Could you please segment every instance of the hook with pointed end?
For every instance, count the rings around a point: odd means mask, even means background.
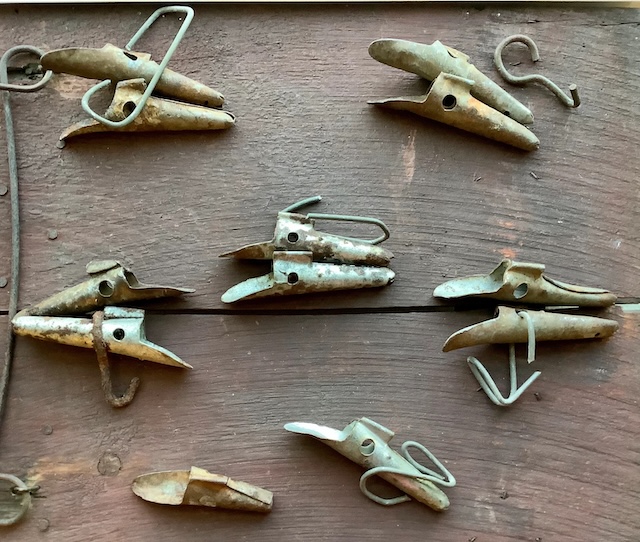
[[[515,344],[511,343],[509,349],[510,392],[507,398],[500,392],[494,380],[488,371],[477,358],[471,356],[467,358],[467,362],[472,373],[479,383],[482,389],[493,403],[499,406],[508,406],[515,402],[537,378],[541,375],[541,371],[535,371],[519,388],[517,384],[517,373],[515,353]],[[527,361],[530,363],[535,360],[535,327],[530,314],[525,311],[516,312],[519,317],[524,319],[527,327],[528,354]]]
[[[538,83],[544,86],[554,93],[563,104],[568,107],[575,108],[579,107],[581,103],[576,84],[572,84],[568,87],[572,96],[569,96],[565,93],[554,83],[546,77],[538,74],[534,74],[523,76],[515,76],[509,73],[505,67],[502,58],[502,53],[505,47],[512,43],[523,43],[528,47],[531,54],[531,58],[533,62],[538,62],[540,58],[538,47],[530,37],[518,34],[510,36],[504,39],[497,47],[494,54],[494,63],[501,76],[508,82],[515,85],[524,85],[528,83]]]
[[[120,408],[126,406],[131,403],[140,384],[140,380],[137,376],[131,380],[125,393],[119,397],[114,394],[112,385],[109,361],[107,350],[107,345],[104,339],[102,330],[104,318],[104,311],[96,311],[93,316],[92,336],[93,336],[94,347],[98,360],[101,376],[101,385],[106,399],[113,408]]]

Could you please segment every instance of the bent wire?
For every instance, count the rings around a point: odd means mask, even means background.
[[[12,320],[13,331],[17,334],[68,345],[95,349],[99,364],[103,391],[108,402],[114,407],[124,407],[132,401],[139,384],[139,379],[133,379],[124,395],[119,397],[113,393],[108,356],[109,352],[176,367],[193,368],[170,351],[147,340],[144,325],[145,312],[141,309],[117,307],[118,303],[175,296],[194,291],[189,289],[141,284],[131,271],[118,262],[110,260],[90,262],[86,270],[92,277],[78,285],[51,296],[35,306],[21,310]],[[70,315],[84,314],[95,310],[92,318],[82,318]]]
[[[401,40],[380,40],[371,44],[369,51],[373,58],[386,64],[421,75],[431,81],[428,91],[423,96],[402,97],[373,101],[368,103],[392,109],[404,110],[528,151],[539,148],[539,140],[533,133],[513,118],[526,122],[533,122],[533,117],[530,111],[471,65],[465,55],[438,42],[430,46]]]
[[[509,344],[510,392],[507,397],[503,396],[488,371],[477,358],[470,356],[467,361],[472,372],[491,401],[500,406],[507,406],[516,401],[522,394],[541,374],[538,370],[518,388],[517,381],[515,350],[515,343],[528,343],[528,363],[535,360],[535,341],[595,339],[607,338],[615,333],[618,328],[617,321],[587,316],[552,313],[541,311],[520,310],[502,306],[497,308],[496,315],[493,319],[466,327],[450,336],[443,346],[443,351],[447,352],[455,349],[484,344]]]
[[[606,307],[615,303],[617,297],[608,290],[574,285],[548,278],[544,275],[545,264],[517,262],[505,258],[489,275],[476,275],[449,280],[435,288],[433,296],[447,299],[458,299],[470,297],[488,298],[504,301],[549,305],[575,305],[585,307]]]
[[[16,315],[19,295],[20,237],[19,180],[17,162],[16,142],[11,103],[10,91],[33,92],[42,89],[51,78],[51,73],[46,73],[40,81],[32,85],[25,86],[9,84],[8,69],[9,61],[18,54],[29,53],[41,56],[42,52],[33,46],[18,46],[10,49],[4,53],[0,59],[0,89],[2,96],[6,134],[9,177],[11,228],[11,250],[10,283],[8,309],[8,320],[3,369],[0,375],[0,426],[3,419],[8,395],[10,379],[12,373],[15,341],[11,320]],[[17,523],[24,515],[28,509],[31,501],[31,494],[39,490],[39,486],[29,487],[20,479],[10,474],[0,473],[0,478],[12,484],[8,489],[18,505],[15,514],[0,518],[0,526],[8,526]]]
[[[242,481],[237,481],[223,475],[212,473],[197,467],[193,467],[189,470],[177,470],[149,473],[138,476],[132,483],[132,491],[141,498],[149,502],[167,505],[191,505],[266,513],[271,511],[273,500],[273,493],[267,490]]]
[[[507,37],[498,45],[494,53],[494,63],[500,75],[508,82],[515,85],[525,85],[529,83],[538,83],[544,86],[554,93],[559,100],[567,107],[576,108],[580,106],[581,102],[576,85],[572,84],[569,86],[570,96],[565,93],[554,83],[546,77],[536,74],[521,76],[515,76],[508,72],[504,65],[502,58],[502,54],[505,47],[512,43],[522,43],[526,45],[530,52],[532,61],[536,62],[540,61],[540,57],[538,48],[534,41],[528,36],[519,34]]]
[[[386,267],[393,257],[392,252],[377,246],[389,237],[389,231],[385,224],[379,220],[367,217],[313,213],[306,215],[293,212],[309,204],[317,202],[322,198],[318,196],[303,200],[278,213],[274,237],[269,241],[251,244],[230,252],[225,253],[220,256],[241,259],[272,260],[272,272],[267,275],[246,280],[232,287],[223,294],[222,301],[226,303],[274,295],[285,295],[359,288],[379,287],[387,285],[393,281],[395,273]],[[369,223],[380,228],[384,234],[374,239],[361,239],[320,232],[315,229],[316,219]]]
[[[422,445],[414,441],[406,441],[401,447],[401,454],[392,449],[388,444],[394,435],[393,431],[368,418],[364,417],[350,423],[341,431],[328,427],[306,422],[287,423],[284,427],[287,431],[315,437],[356,463],[368,469],[360,478],[360,490],[370,499],[379,504],[387,506],[398,504],[414,499],[438,511],[445,510],[449,505],[449,500],[445,493],[436,486],[454,487],[457,481],[435,456]],[[378,476],[402,490],[406,494],[393,498],[383,498],[373,493],[366,485],[371,476]],[[417,448],[437,467],[436,471],[422,465],[413,458],[408,450],[412,447]]]
[[[105,79],[86,92],[82,99],[82,108],[94,119],[68,128],[61,136],[61,141],[76,135],[101,131],[214,130],[228,128],[234,124],[235,118],[229,113],[213,108],[222,106],[225,97],[213,89],[167,68],[168,63],[181,41],[194,16],[193,8],[186,6],[166,6],[155,11],[130,40],[124,49],[108,44],[100,49],[88,48],[70,48],[51,51],[42,56],[41,63],[45,69],[93,79]],[[131,50],[152,24],[161,16],[168,13],[184,13],[185,17],[180,28],[160,63],[153,62],[149,54],[136,52]],[[89,99],[99,90],[113,83],[118,83],[113,101],[103,117],[90,108]],[[159,94],[163,96],[152,98],[152,94]]]

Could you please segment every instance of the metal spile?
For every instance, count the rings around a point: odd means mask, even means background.
[[[235,118],[232,114],[222,110],[184,103],[173,100],[150,96],[139,115],[129,124],[118,130],[126,132],[169,131],[219,130],[228,128],[235,124]],[[105,118],[117,122],[125,120],[142,100],[147,84],[143,79],[133,79],[117,83],[113,99],[105,114]],[[113,128],[93,119],[86,119],[75,124],[66,129],[60,137],[61,142],[72,137],[91,133],[110,132]]]
[[[467,55],[437,41],[430,45],[397,39],[381,39],[373,42],[369,47],[369,56],[382,63],[417,75],[433,82],[441,73],[450,74],[471,81],[470,92],[476,98],[505,115],[523,124],[530,124],[534,120],[532,112],[493,81],[481,72],[470,62]]]
[[[496,309],[496,316],[489,320],[469,326],[453,334],[448,338],[443,347],[444,352],[466,347],[485,344],[501,344],[528,343],[530,325],[535,328],[535,341],[579,340],[584,339],[601,339],[609,337],[617,331],[618,323],[614,320],[582,315],[573,315],[550,312],[526,310],[530,318],[525,320],[519,314],[523,311],[508,307],[501,306]]]
[[[470,92],[475,84],[472,80],[442,72],[432,83],[426,94],[422,96],[402,97],[373,101],[368,103],[391,109],[409,111],[423,117],[438,121],[524,150],[531,151],[539,148],[539,139],[529,130],[517,122],[473,97]]]
[[[193,293],[193,289],[144,284],[139,281],[132,271],[119,262],[114,260],[91,261],[85,268],[91,278],[75,286],[66,289],[49,297],[37,304],[20,311],[19,316],[29,315],[33,316],[44,315],[48,316],[84,314],[106,306],[135,301],[178,296],[185,293]]]
[[[274,237],[270,241],[252,244],[220,256],[241,259],[271,260],[273,264],[272,272],[261,277],[251,278],[236,285],[223,294],[222,301],[227,303],[267,296],[298,294],[336,290],[378,287],[387,285],[393,281],[396,273],[385,267],[394,256],[391,252],[376,245],[389,237],[388,228],[379,220],[366,217],[312,213],[304,216],[293,211],[321,200],[319,196],[303,200],[278,213]],[[361,222],[377,225],[383,232],[383,236],[370,240],[351,238],[317,231],[315,227],[315,219]]]
[[[227,476],[212,473],[197,467],[193,467],[189,470],[179,470],[149,473],[137,477],[132,484],[132,491],[138,496],[147,501],[159,504],[172,505],[190,505],[265,513],[271,511],[273,500],[272,492],[245,482],[233,480]]]
[[[115,82],[141,78],[149,85],[159,68],[159,64],[151,59],[150,54],[126,50],[111,44],[107,44],[100,48],[71,48],[55,50],[45,53],[41,59],[41,64],[44,69],[91,79],[108,80]],[[223,106],[224,96],[215,90],[197,81],[169,69],[165,68],[154,90],[163,96],[194,104],[212,107]]]
[[[471,297],[488,298],[505,301],[557,306],[570,305],[586,307],[606,307],[614,304],[617,298],[614,294],[607,290],[567,284],[544,276],[545,266],[541,264],[516,262],[505,258],[489,275],[477,275],[450,280],[438,286],[434,291],[434,296],[447,299],[457,299]]]
[[[56,294],[36,305],[18,312],[12,320],[13,332],[18,335],[85,348],[93,348],[96,353],[100,370],[103,393],[111,406],[118,408],[128,405],[133,399],[140,382],[138,378],[132,379],[125,393],[120,396],[113,394],[109,358],[110,352],[166,365],[188,369],[193,368],[170,351],[147,340],[144,325],[144,310],[113,306],[120,303],[174,296],[194,291],[190,289],[141,284],[132,272],[120,263],[114,260],[92,261],[87,266],[87,272],[92,276],[87,281]],[[82,315],[93,311],[92,318],[72,316]]]
[[[356,463],[368,469],[360,478],[360,489],[368,498],[381,505],[394,505],[414,499],[438,511],[446,510],[450,504],[446,494],[436,486],[452,487],[456,485],[456,480],[434,455],[418,442],[406,441],[401,447],[401,454],[389,447],[389,442],[394,437],[394,432],[370,419],[364,417],[350,423],[342,431],[312,423],[300,422],[288,423],[283,427],[287,430],[295,433],[313,436]],[[393,498],[383,498],[371,492],[366,485],[371,476],[378,476],[400,489],[405,495]],[[437,468],[438,472],[430,469],[419,463],[408,453],[411,447],[421,450]]]

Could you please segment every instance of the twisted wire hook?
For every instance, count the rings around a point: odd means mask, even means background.
[[[368,479],[374,476],[386,473],[402,475],[414,479],[425,480],[446,487],[454,487],[456,484],[456,479],[432,453],[423,445],[415,441],[405,441],[401,447],[401,454],[412,466],[422,473],[418,474],[401,469],[397,469],[383,466],[373,468],[365,472],[360,479],[360,489],[367,497],[377,503],[385,506],[389,506],[406,502],[412,499],[406,494],[393,498],[384,498],[377,495],[367,488],[367,483]],[[409,451],[410,446],[416,448],[422,452],[441,472],[437,472],[423,465],[413,458]]]
[[[560,101],[568,107],[577,108],[581,103],[576,84],[572,83],[569,87],[571,97],[564,92],[554,83],[548,78],[538,74],[534,74],[522,76],[515,76],[508,72],[504,65],[502,58],[502,52],[507,45],[517,42],[525,44],[530,50],[532,62],[538,62],[540,58],[538,47],[532,39],[525,35],[517,34],[505,38],[497,47],[494,53],[494,63],[501,76],[508,82],[515,85],[524,85],[528,83],[538,83],[546,87],[557,96]]]
[[[517,384],[517,374],[515,352],[515,346],[512,342],[509,346],[510,391],[507,397],[502,394],[488,371],[477,358],[471,356],[467,358],[467,362],[471,371],[485,393],[493,403],[499,406],[508,406],[515,402],[540,375],[540,371],[534,372],[519,388]],[[526,321],[528,333],[528,354],[527,359],[530,364],[535,358],[535,329],[530,315],[525,311],[521,311],[517,314]]]

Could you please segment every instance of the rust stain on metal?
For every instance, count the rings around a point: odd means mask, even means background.
[[[525,343],[529,342],[529,329],[527,320],[520,317],[521,310],[502,306],[497,308],[495,318],[469,326],[451,335],[444,344],[443,351],[447,352],[455,349],[484,344],[502,344]],[[536,341],[546,341],[606,338],[614,334],[618,328],[618,324],[615,320],[579,315],[570,315],[551,312],[526,310],[534,327]]]
[[[441,73],[433,82],[425,95],[421,96],[393,98],[368,102],[371,104],[397,110],[403,110],[465,130],[528,151],[539,148],[539,140],[533,133],[522,125],[472,96],[473,81],[446,73]]]
[[[194,505],[265,513],[271,510],[273,502],[273,496],[272,492],[245,482],[233,480],[227,476],[212,473],[197,467],[192,466],[190,470],[179,470],[151,473],[138,476],[132,484],[132,491],[138,496],[147,501],[159,504],[172,505]]]
[[[119,262],[112,260],[90,262],[86,269],[91,278],[73,287],[68,288],[47,298],[41,302],[20,312],[18,316],[47,316],[84,314],[103,307],[127,302],[176,296],[195,291],[191,289],[142,284],[137,278],[132,271]]]
[[[149,54],[124,50],[112,44],[107,44],[100,49],[92,48],[70,48],[51,51],[42,55],[41,64],[47,70],[51,70],[56,73],[64,73],[91,79],[109,79],[115,82],[142,78],[148,85],[160,66],[151,59]],[[161,95],[190,103],[213,107],[221,106],[224,102],[224,96],[215,90],[192,79],[166,68],[159,80],[155,90]]]
[[[61,141],[77,136],[93,133],[112,132],[183,131],[218,130],[229,128],[235,124],[235,117],[230,113],[217,109],[190,104],[168,99],[150,96],[139,115],[129,124],[122,128],[113,128],[92,119],[83,120],[67,128],[60,136]],[[105,114],[105,118],[114,121],[121,121],[127,118],[142,99],[146,86],[145,80],[139,78],[120,82],[117,85],[113,99]]]
[[[544,276],[545,267],[543,264],[516,262],[506,258],[488,275],[477,275],[451,280],[440,285],[434,290],[434,296],[449,299],[454,299],[470,297],[490,298],[495,300],[550,305],[574,305],[586,307],[605,307],[614,304],[617,299],[615,295],[607,290],[568,284],[557,280],[553,280]]]
[[[396,39],[380,39],[372,43],[369,47],[369,56],[382,63],[409,72],[414,73],[430,81],[436,80],[442,73],[451,75],[471,81],[470,91],[473,96],[498,111],[522,124],[528,124],[533,122],[533,116],[530,110],[513,97],[469,62],[469,57],[463,53],[436,41],[431,45]]]
[[[303,215],[285,210],[278,214],[274,236],[270,241],[252,244],[220,256],[242,259],[272,260],[273,272],[264,276],[249,279],[233,287],[223,294],[222,301],[226,303],[266,296],[277,295],[302,294],[312,292],[386,286],[394,280],[395,273],[386,267],[394,256],[391,252],[378,246],[390,235],[385,225],[377,219],[338,215],[313,214]],[[381,228],[384,233],[381,237],[371,240],[356,239],[317,231],[315,227],[315,219],[338,220],[371,223]],[[319,201],[319,197],[301,203]],[[297,209],[301,206],[296,204],[290,207]]]
[[[422,445],[413,441],[406,441],[401,448],[402,455],[388,445],[394,435],[392,431],[368,418],[364,417],[350,423],[342,431],[312,423],[300,422],[288,423],[283,427],[287,430],[295,433],[313,436],[356,463],[368,469],[361,477],[360,488],[365,495],[376,503],[389,506],[414,499],[438,511],[445,510],[449,505],[449,498],[436,484],[452,488],[456,483],[455,479],[447,469]],[[404,494],[399,497],[387,499],[374,494],[367,488],[367,480],[373,476],[378,476],[402,490]],[[438,468],[437,472],[417,462],[408,451],[411,447],[419,449]]]

